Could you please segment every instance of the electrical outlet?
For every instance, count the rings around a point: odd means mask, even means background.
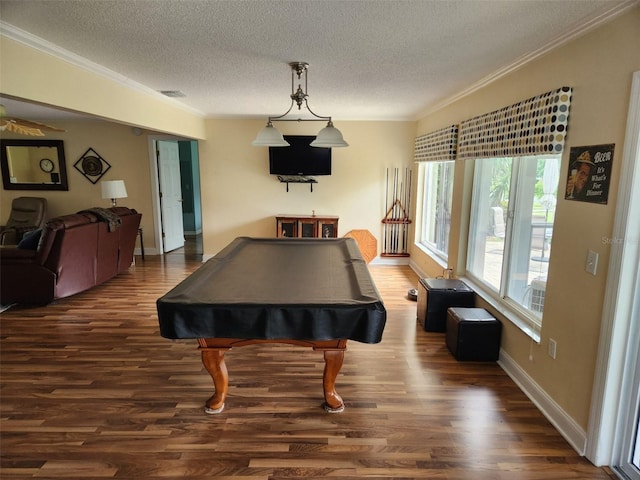
[[[557,342],[553,339],[549,339],[548,349],[548,353],[551,358],[556,359],[557,347]]]
[[[585,270],[595,276],[596,275],[597,267],[598,260],[599,256],[597,252],[590,250],[588,250],[587,258],[586,261]]]

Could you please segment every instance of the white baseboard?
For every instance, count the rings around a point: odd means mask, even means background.
[[[422,278],[426,278],[429,276],[412,260],[410,260],[409,264],[411,268],[422,280]]]
[[[502,368],[536,406],[541,412],[554,426],[559,432],[576,451],[580,455],[584,457],[585,453],[587,436],[585,431],[525,372],[508,354],[501,350],[498,363]]]
[[[369,263],[372,265],[409,265],[409,257],[385,257],[377,256]]]

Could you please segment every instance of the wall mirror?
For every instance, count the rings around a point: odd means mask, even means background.
[[[66,165],[62,140],[24,140],[2,139],[0,143],[0,162],[4,189],[9,190],[68,190]]]

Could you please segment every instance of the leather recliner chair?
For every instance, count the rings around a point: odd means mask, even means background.
[[[0,227],[0,245],[17,245],[20,241],[25,233],[42,228],[45,223],[47,211],[47,199],[39,197],[18,197],[13,200],[10,215],[6,225]]]

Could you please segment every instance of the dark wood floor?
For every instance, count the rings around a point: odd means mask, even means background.
[[[457,363],[445,348],[443,334],[424,332],[416,322],[416,303],[406,298],[407,290],[417,285],[417,276],[407,267],[371,266],[371,270],[389,312],[383,341],[375,346],[351,342],[336,386],[347,405],[342,414],[327,414],[322,408],[322,356],[310,350],[286,345],[254,345],[231,350],[226,356],[231,381],[225,411],[219,415],[205,415],[202,405],[212,392],[212,382],[202,365],[195,341],[172,341],[160,338],[154,301],[199,266],[198,255],[186,257],[178,252],[162,257],[146,256],[127,272],[101,286],[43,308],[12,308],[1,315],[1,337],[0,478],[5,479],[42,478],[195,479],[294,480],[306,478],[469,479],[558,479],[608,479],[612,476],[580,457],[495,363]]]

